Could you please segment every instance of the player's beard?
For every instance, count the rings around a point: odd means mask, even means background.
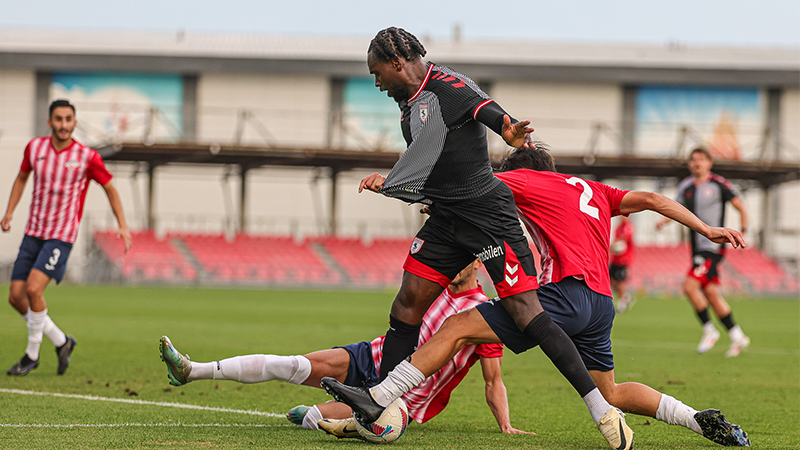
[[[66,128],[58,129],[52,126],[51,131],[52,135],[58,142],[62,143],[67,142],[72,139],[72,135],[75,128],[68,130]],[[66,133],[66,139],[61,137]]]

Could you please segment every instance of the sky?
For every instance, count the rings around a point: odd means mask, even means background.
[[[0,28],[40,28],[137,30],[266,34],[361,36],[369,39],[379,30],[389,26],[399,26],[422,38],[450,38],[457,24],[464,40],[530,41],[664,45],[669,44],[762,47],[800,47],[800,0],[556,0],[501,3],[485,0],[383,2],[360,0],[283,0],[141,0],[126,2],[103,0],[39,1],[0,0]]]

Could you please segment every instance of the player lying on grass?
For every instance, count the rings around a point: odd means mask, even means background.
[[[546,312],[572,339],[593,379],[606,400],[623,411],[650,416],[667,423],[686,427],[721,445],[750,446],[746,433],[738,426],[727,422],[717,409],[709,409],[699,412],[677,400],[640,383],[615,383],[610,335],[614,314],[608,271],[610,220],[612,216],[650,210],[674,219],[715,242],[729,242],[735,247],[745,247],[744,237],[733,229],[709,227],[680,204],[661,195],[647,192],[624,191],[596,182],[556,173],[553,159],[541,143],[536,148],[520,148],[508,156],[498,177],[512,189],[518,211],[541,255],[542,273],[538,296]],[[351,406],[360,420],[367,423],[376,419],[385,406],[434,372],[461,346],[500,341],[517,354],[535,346],[531,339],[520,332],[500,299],[493,299],[447,319],[438,332],[406,361],[402,362],[383,382],[369,389],[344,386],[329,378],[322,379],[322,385],[337,399]],[[629,448],[633,434],[620,436],[621,448]]]
[[[170,384],[180,386],[192,381],[202,379],[229,380],[250,383],[278,380],[320,388],[321,377],[332,377],[349,386],[372,386],[378,383],[384,337],[377,338],[371,342],[364,342],[323,350],[300,356],[252,355],[235,357],[207,363],[192,362],[177,351],[165,335],[160,342],[161,358],[167,365]],[[475,362],[479,360],[486,385],[486,400],[503,433],[530,433],[512,428],[510,421],[506,389],[501,377],[502,344],[490,343],[468,346],[461,349],[438,371],[421,384],[403,395],[411,418],[422,424],[440,413],[449,402],[451,392],[460,382]],[[419,340],[420,346],[437,331],[446,318],[466,308],[470,308],[487,300],[477,281],[476,274],[482,263],[478,259],[460,272],[433,304],[424,317]],[[286,417],[307,429],[318,429],[318,425],[329,433],[339,437],[358,437],[352,418],[352,409],[341,403],[330,402],[308,407],[302,405],[291,409]]]

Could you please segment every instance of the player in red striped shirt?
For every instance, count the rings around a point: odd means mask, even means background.
[[[222,379],[250,383],[277,380],[319,388],[321,377],[331,376],[351,386],[374,385],[378,382],[385,335],[373,340],[315,352],[301,356],[253,355],[239,356],[209,363],[192,362],[179,353],[166,336],[161,339],[161,356],[167,366],[170,383],[179,386],[198,379]],[[419,423],[423,423],[440,413],[448,404],[451,393],[476,362],[480,361],[486,388],[486,399],[502,432],[514,434],[527,433],[511,427],[505,386],[501,376],[502,344],[491,343],[465,346],[437,372],[403,396],[410,416]],[[446,318],[462,310],[473,307],[487,300],[476,278],[476,273],[482,264],[477,260],[458,274],[448,287],[434,302],[424,316],[418,343],[420,347],[439,329]],[[341,403],[329,402],[310,407],[301,405],[291,409],[287,415],[290,420],[308,429],[322,429],[338,437],[358,437],[352,417],[352,409]]]
[[[43,292],[52,278],[59,284],[65,273],[67,260],[77,235],[89,183],[92,179],[102,186],[106,193],[119,226],[117,237],[123,239],[126,254],[133,240],[128,229],[119,195],[111,182],[112,176],[97,152],[73,139],[72,135],[77,123],[74,106],[66,100],[57,100],[50,104],[48,123],[52,135],[33,139],[27,146],[19,173],[13,185],[7,209],[0,226],[5,233],[10,230],[14,210],[19,202],[30,174],[34,172],[33,193],[29,216],[20,250],[12,271],[9,302],[27,321],[29,336],[25,355],[7,371],[8,375],[22,376],[39,366],[39,350],[44,334],[54,343],[59,362],[57,374],[62,375],[67,369],[76,341],[74,337],[65,335],[48,315]]]

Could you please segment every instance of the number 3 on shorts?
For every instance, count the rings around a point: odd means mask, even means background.
[[[565,180],[568,183],[576,187],[579,183],[583,189],[583,191],[579,200],[579,207],[580,211],[599,221],[599,211],[596,207],[589,205],[589,201],[593,198],[593,191],[589,185],[584,180],[577,177],[572,177]]]
[[[48,263],[44,265],[46,269],[51,271],[55,269],[55,265],[57,264],[61,254],[61,250],[58,248],[54,248],[52,254],[52,256],[48,259]]]

